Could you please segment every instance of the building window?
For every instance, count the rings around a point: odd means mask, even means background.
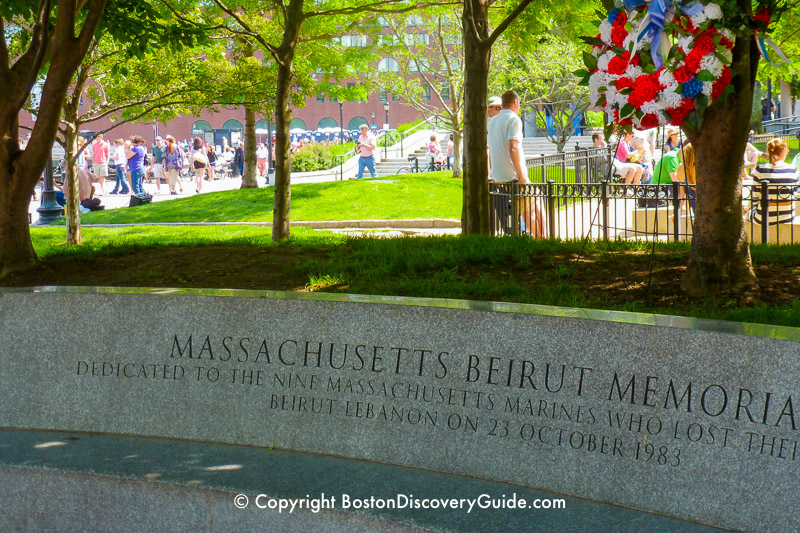
[[[430,86],[427,82],[423,82],[422,86],[423,88],[423,92],[422,96],[424,101],[430,101],[431,99],[431,90]]]
[[[378,71],[382,73],[395,72],[395,73],[399,71],[399,66],[396,60],[387,57],[382,59],[379,63],[378,67]]]
[[[341,44],[346,47],[362,47],[366,46],[367,42],[366,36],[362,35],[345,35],[341,37]]]
[[[425,46],[429,45],[429,34],[427,33],[416,33],[415,36],[416,44],[421,45],[425,45]]]
[[[426,58],[422,57],[415,57],[410,60],[409,69],[410,72],[430,72],[430,66],[429,62]]]
[[[444,81],[442,82],[441,91],[442,99],[445,100],[449,100],[450,98],[450,86],[449,81]]]
[[[338,98],[334,97],[330,97],[329,101],[331,102],[329,103],[338,103]]]
[[[347,83],[347,87],[348,91],[355,89],[356,85],[355,83]],[[355,102],[356,102],[355,98],[352,96],[350,96],[348,100],[348,102],[354,103]]]
[[[421,17],[418,15],[410,15],[406,20],[406,26],[409,27],[419,27],[423,25],[423,21]]]
[[[379,101],[382,102],[387,102],[387,90],[385,89],[381,89],[379,93]]]
[[[317,93],[316,98],[317,103],[324,103],[325,101],[325,96],[322,94],[318,94]]]

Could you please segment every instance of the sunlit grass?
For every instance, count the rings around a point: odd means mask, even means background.
[[[293,185],[291,189],[291,220],[308,221],[379,219],[401,219],[460,218],[462,202],[462,181],[452,179],[450,171],[415,175],[390,176],[376,179],[349,180],[334,182]],[[118,224],[198,222],[271,222],[274,202],[274,188],[259,188],[216,192],[135,207],[92,212],[81,216],[82,224]]]

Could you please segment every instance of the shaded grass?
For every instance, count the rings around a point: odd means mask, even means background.
[[[590,243],[568,280],[583,243],[576,241],[535,240],[519,237],[452,236],[385,239],[349,238],[332,233],[293,227],[291,240],[274,245],[269,228],[242,226],[200,227],[85,228],[84,246],[63,247],[63,228],[32,228],[35,250],[60,274],[65,270],[80,271],[102,258],[141,254],[147,265],[118,275],[124,286],[171,286],[275,289],[281,279],[293,280],[288,286],[313,291],[499,301],[618,310],[712,318],[800,327],[800,306],[797,289],[800,278],[800,245],[786,246],[753,245],[752,260],[767,282],[767,273],[777,276],[789,289],[776,282],[753,304],[744,304],[734,294],[706,302],[683,295],[678,286],[690,253],[688,242],[659,243],[656,251],[651,304],[646,301],[650,242],[620,241]],[[226,246],[228,251],[252,248],[251,256],[274,249],[281,263],[265,263],[257,268],[271,272],[271,281],[250,275],[247,284],[238,284],[235,263],[225,268]],[[32,276],[19,283],[47,284],[49,280]],[[178,269],[172,264],[181,258],[197,258],[195,267],[189,259]],[[215,263],[219,268],[210,274],[202,261]],[[221,284],[216,276],[227,271],[234,272]],[[247,252],[236,251],[237,261],[245,261]],[[104,278],[100,276],[89,283],[101,284]],[[158,252],[163,251],[165,259],[159,260]],[[138,259],[128,262],[139,266]],[[148,282],[162,280],[161,285]]]
[[[431,173],[325,183],[297,184],[292,186],[291,215],[293,220],[344,220],[369,219],[460,218],[462,198],[462,182],[451,178],[449,172]],[[82,224],[122,224],[173,222],[271,222],[274,203],[274,191],[272,187],[257,189],[247,189],[203,194],[191,197],[127,208],[93,212],[81,216]]]

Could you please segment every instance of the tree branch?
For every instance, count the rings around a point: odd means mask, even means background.
[[[461,2],[450,1],[444,2],[423,2],[411,5],[401,8],[385,8],[381,6],[396,4],[396,0],[381,0],[372,3],[354,7],[307,12],[304,18],[309,18],[318,16],[351,15],[366,12],[392,14],[398,14],[416,10],[422,8],[433,6],[452,5],[457,5]]]
[[[490,47],[495,41],[508,27],[534,0],[521,0],[518,6],[498,25],[489,37],[487,41]]]
[[[208,26],[199,23],[186,17],[180,13],[166,0],[160,0],[179,20],[183,22],[204,30],[208,30],[229,29],[229,27],[223,24],[216,25],[212,26]]]
[[[464,31],[469,31],[474,41],[480,45],[482,45],[483,41],[477,29],[477,25],[474,18],[474,12],[473,12],[471,0],[465,0],[464,5],[464,12],[461,18],[466,18],[468,23],[466,28],[464,28]]]
[[[283,64],[278,56],[278,48],[267,42],[259,33],[254,31],[242,18],[238,13],[224,5],[220,0],[214,0],[214,3],[224,12],[234,19],[247,34],[249,36],[257,40],[275,59],[279,64]]]

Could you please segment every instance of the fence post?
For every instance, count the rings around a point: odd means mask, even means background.
[[[601,185],[602,218],[602,225],[603,239],[608,241],[609,217],[609,191],[610,185],[607,179],[603,178]]]
[[[555,238],[555,215],[556,211],[555,206],[555,183],[552,179],[547,182],[547,210],[548,224],[549,238]]]
[[[414,159],[415,173],[419,173],[419,158],[417,157]]]
[[[513,181],[509,183],[511,192],[511,210],[512,214],[511,219],[512,223],[511,226],[511,235],[517,235],[518,228],[519,222],[519,215],[516,204],[517,188],[517,183]]]
[[[541,171],[541,183],[546,183],[546,162],[542,156],[541,164],[542,162]]]
[[[673,225],[674,239],[676,242],[679,238],[680,230],[680,206],[681,208],[680,191],[682,185],[678,182],[672,182],[673,208]]]
[[[561,156],[562,162],[561,160],[562,168],[562,183],[566,183],[567,180],[566,175],[566,154],[562,153]]]
[[[760,200],[761,220],[761,229],[762,243],[767,245],[768,241],[769,213],[769,206],[770,202],[769,197],[769,180],[761,181],[761,196]]]

